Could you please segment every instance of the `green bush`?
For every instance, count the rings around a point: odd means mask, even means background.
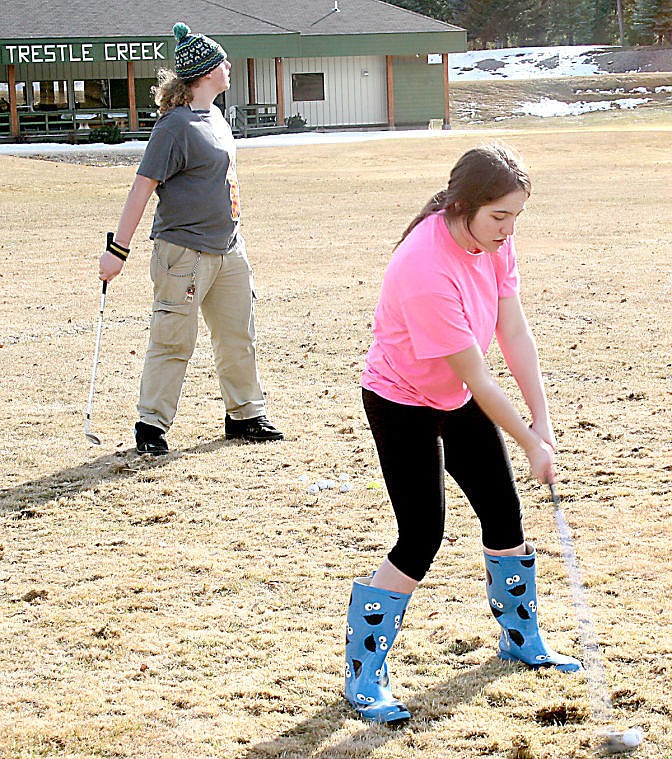
[[[287,131],[292,132],[299,132],[304,130],[306,126],[306,120],[300,114],[296,114],[288,117],[285,122]]]
[[[124,141],[119,127],[115,125],[110,125],[92,129],[87,140],[92,143],[102,142],[106,144],[118,144]]]

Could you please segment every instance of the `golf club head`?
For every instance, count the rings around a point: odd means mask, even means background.
[[[640,746],[643,740],[642,732],[637,728],[630,728],[624,731],[606,730],[601,733],[603,741],[600,747],[599,751],[602,756],[626,753],[633,751]]]
[[[93,433],[90,432],[90,417],[88,412],[85,419],[85,431],[84,429],[86,439],[91,443],[95,445],[101,445],[101,441],[99,437]]]

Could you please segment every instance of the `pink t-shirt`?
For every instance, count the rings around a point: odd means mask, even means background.
[[[450,368],[444,357],[464,350],[476,344],[486,353],[494,335],[498,312],[498,299],[518,295],[519,281],[513,238],[508,238],[495,254],[484,252],[473,255],[457,245],[449,231],[442,214],[432,214],[417,225],[395,251],[384,275],[379,302],[374,315],[374,341],[367,355],[361,383],[364,387],[387,399],[401,404],[426,406],[444,410],[453,410],[465,404],[471,397],[469,390]]]

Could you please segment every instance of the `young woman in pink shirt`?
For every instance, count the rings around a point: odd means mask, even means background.
[[[362,379],[364,405],[399,528],[398,541],[373,576],[354,579],[348,615],[346,642],[346,697],[364,719],[380,722],[399,722],[411,717],[407,707],[392,696],[385,658],[398,633],[412,593],[427,572],[442,542],[445,510],[444,468],[465,493],[481,524],[489,607],[502,628],[498,654],[501,659],[520,661],[533,668],[552,666],[569,673],[583,668],[579,661],[548,648],[538,628],[535,572],[536,552],[524,537],[520,503],[502,429],[524,449],[533,476],[543,483],[555,483],[553,459],[555,442],[535,344],[519,299],[519,280],[513,237],[516,221],[530,194],[530,179],[517,157],[505,147],[495,145],[468,150],[453,167],[447,188],[434,196],[408,226],[385,272],[373,326],[374,337]],[[530,410],[532,424],[526,423],[493,378],[483,357],[494,336]]]

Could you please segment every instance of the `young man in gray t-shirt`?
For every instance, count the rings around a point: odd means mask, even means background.
[[[151,234],[152,239],[160,238],[189,248],[220,255],[226,253],[231,247],[238,231],[240,211],[236,173],[235,146],[231,129],[217,107],[207,110],[195,110],[186,106],[180,106],[161,116],[154,129],[138,171],[140,175],[159,182],[156,191],[159,198]]]
[[[199,306],[209,328],[221,391],[226,406],[225,429],[226,438],[260,442],[280,440],[284,437],[266,418],[265,404],[256,365],[252,272],[239,228],[240,208],[234,141],[230,128],[213,100],[228,88],[230,65],[222,48],[210,38],[192,34],[185,24],[176,24],[176,74],[161,72],[157,100],[162,115],[153,130],[143,158],[125,204],[115,236],[100,259],[100,279],[110,282],[121,270],[129,252],[131,239],[153,191],[159,198],[151,233],[154,245],[150,268],[154,289],[150,338],[142,377],[135,434],[137,452],[158,455],[169,452],[165,434],[173,424],[188,362],[196,345]]]

